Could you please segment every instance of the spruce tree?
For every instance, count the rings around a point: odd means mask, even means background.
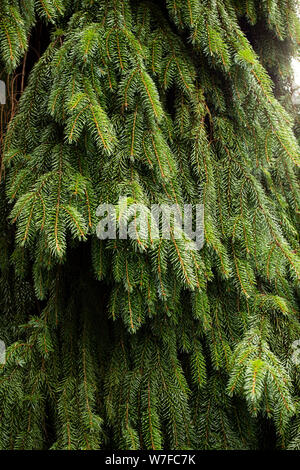
[[[300,449],[300,377],[294,349],[300,333],[297,305],[299,271],[297,217],[299,194],[297,183],[299,152],[296,136],[295,113],[289,102],[290,58],[299,52],[300,31],[296,0],[81,0],[0,0],[0,78],[7,83],[7,106],[1,106],[0,263],[0,338],[7,345],[6,362],[0,366],[0,449],[250,449],[271,448]],[[122,196],[130,207],[136,204],[204,204],[204,248],[193,251],[187,239],[158,239],[100,240],[97,236],[97,206],[106,203],[117,205]]]

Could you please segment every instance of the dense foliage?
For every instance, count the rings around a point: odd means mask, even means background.
[[[0,79],[7,81],[8,105],[1,107],[1,138],[2,158],[0,194],[0,337],[7,345],[7,363],[0,367],[0,449],[197,449],[300,448],[299,368],[292,358],[294,341],[300,339],[297,287],[299,276],[297,217],[299,198],[297,183],[299,149],[294,132],[294,115],[288,100],[290,81],[290,57],[296,54],[300,36],[295,0],[182,0],[140,1],[128,0],[0,0]],[[117,203],[124,196],[129,204],[203,204],[205,209],[204,248],[199,251],[190,250],[187,241],[174,239],[98,240],[96,209],[103,202]]]

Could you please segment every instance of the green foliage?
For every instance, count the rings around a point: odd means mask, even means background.
[[[285,78],[290,72],[287,60],[298,50],[299,32],[295,1],[279,0],[189,0],[167,1],[102,0],[74,2],[67,0],[2,0],[0,7],[0,62],[12,76],[28,48],[28,40],[37,22],[50,33],[49,44],[28,75],[26,86],[5,132],[3,143],[3,167],[5,175],[0,184],[1,231],[0,238],[0,337],[8,344],[7,364],[0,366],[0,449],[249,449],[262,447],[261,431],[267,418],[272,421],[277,437],[271,445],[299,450],[299,368],[292,361],[292,344],[300,335],[297,301],[299,273],[297,218],[300,192],[296,182],[300,151],[293,128],[294,120],[283,100],[275,98],[272,70],[284,68],[279,88],[286,89]],[[99,240],[96,235],[96,210],[100,203],[110,203],[117,206],[117,232],[123,216],[136,223],[135,204],[204,204],[204,249],[194,252],[187,239],[177,240],[171,230],[171,239]],[[257,32],[264,25],[265,38],[246,37],[245,25]],[[118,204],[120,197],[125,197],[129,208],[126,216]]]

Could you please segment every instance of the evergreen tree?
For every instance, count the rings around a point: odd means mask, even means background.
[[[300,34],[296,0],[81,0],[0,0],[0,78],[8,83],[8,103],[1,107],[0,268],[0,337],[7,345],[6,363],[0,367],[0,449],[217,449],[300,448],[300,373],[293,357],[295,341],[300,339],[300,327],[297,303],[299,271],[297,217],[299,194],[297,183],[299,149],[295,135],[293,110],[288,103],[291,56],[297,54]],[[124,196],[129,208],[135,204],[204,204],[204,248],[196,252],[186,239],[158,239],[98,240],[96,210],[100,203],[116,204]]]

